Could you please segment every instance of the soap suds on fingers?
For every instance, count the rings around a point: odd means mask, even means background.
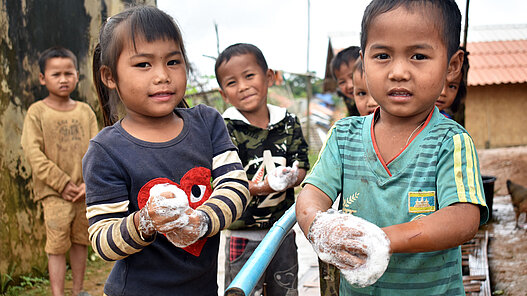
[[[332,264],[338,267],[343,275],[350,284],[359,287],[365,287],[373,284],[380,278],[387,268],[390,258],[390,243],[385,233],[377,226],[361,218],[330,209],[326,212],[317,214],[308,234],[314,248],[321,260]]]

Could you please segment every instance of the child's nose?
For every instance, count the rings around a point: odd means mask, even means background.
[[[156,72],[155,82],[158,83],[164,83],[169,81],[170,79],[169,80],[168,70],[164,67],[159,67]]]
[[[448,87],[446,83],[445,83],[444,87],[443,87],[441,92],[440,95],[440,96],[445,97],[446,97],[446,91],[447,87]]]
[[[389,79],[397,81],[408,80],[410,79],[410,74],[407,67],[406,63],[405,62],[396,60],[392,63],[392,67],[389,74]]]
[[[247,81],[241,80],[240,81],[238,84],[239,86],[239,91],[242,92],[248,89],[249,87],[249,83]]]
[[[367,104],[367,106],[371,108],[376,107],[378,106],[377,102],[374,100],[372,96],[369,96]]]
[[[349,81],[347,81],[345,87],[346,87],[346,91],[349,93],[353,92],[353,81],[351,80]]]

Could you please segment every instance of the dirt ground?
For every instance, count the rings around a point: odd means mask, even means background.
[[[527,146],[522,147],[482,150],[478,151],[482,175],[496,177],[494,191],[492,220],[480,229],[488,230],[490,237],[488,255],[492,290],[494,295],[527,296],[527,226],[524,215],[520,216],[521,225],[524,228],[516,229],[513,210],[505,183],[507,179],[527,187]],[[91,295],[102,295],[103,285],[113,264],[104,262],[100,258],[89,262],[86,275],[85,288]],[[71,279],[66,282],[66,289],[71,289]]]
[[[527,296],[527,228],[524,215],[520,216],[520,224],[523,228],[515,229],[515,218],[510,197],[507,192],[506,181],[508,179],[523,186],[527,186],[527,147],[516,147],[512,148],[481,150],[478,153],[482,175],[488,175],[496,177],[493,202],[493,219],[481,229],[488,229],[490,236],[488,255],[492,290],[496,295]]]

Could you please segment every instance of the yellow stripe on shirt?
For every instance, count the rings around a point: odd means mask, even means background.
[[[464,133],[463,133],[466,155],[466,166],[467,184],[469,191],[470,201],[473,203],[477,204],[478,202],[476,195],[476,190],[474,184],[475,184],[474,169],[473,149],[470,138],[469,138],[468,134]]]
[[[463,183],[462,164],[462,152],[461,154],[462,147],[461,142],[461,138],[460,134],[453,135],[454,147],[454,151],[453,155],[454,161],[454,174],[457,191],[460,202],[467,202],[465,191],[465,188]]]
[[[472,152],[473,156],[474,168],[475,175],[476,189],[477,196],[481,205],[486,206],[486,202],[484,196],[481,191],[480,178],[479,166],[477,160],[476,151],[474,147],[473,141],[472,140],[470,141],[472,148],[473,146]]]

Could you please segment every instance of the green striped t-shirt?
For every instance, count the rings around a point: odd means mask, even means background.
[[[305,182],[316,186],[334,200],[341,193],[343,211],[365,219],[381,227],[404,223],[417,219],[457,202],[468,202],[481,206],[481,224],[485,223],[488,217],[477,155],[471,138],[465,129],[452,120],[445,118],[436,107],[417,135],[403,151],[394,159],[386,163],[378,155],[375,143],[372,137],[372,127],[374,114],[364,117],[348,117],[338,121],[332,128],[310,175],[306,178]],[[381,278],[374,285],[361,289],[353,287],[341,277],[340,295],[465,295],[462,282],[461,257],[460,247],[435,252],[417,253],[393,253],[388,268]]]

